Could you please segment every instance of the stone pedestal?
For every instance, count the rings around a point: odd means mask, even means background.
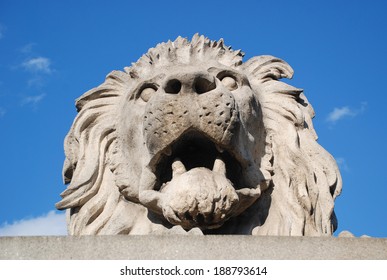
[[[64,237],[45,236],[37,237],[0,237],[0,259],[20,259],[24,260],[35,259],[43,260],[84,259],[112,259],[119,260],[126,259],[130,260],[135,259],[223,259],[271,259],[275,260],[288,259],[306,260],[381,259],[387,260],[387,239],[367,238],[299,237],[241,236],[189,236],[179,235],[149,236],[88,236],[76,237],[72,236]]]

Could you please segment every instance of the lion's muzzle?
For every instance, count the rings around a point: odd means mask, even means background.
[[[234,98],[232,94],[219,85],[217,80],[207,72],[190,72],[186,73],[178,73],[168,76],[153,98],[148,102],[144,116],[143,131],[146,144],[151,155],[157,157],[162,152],[168,153],[168,147],[184,134],[190,131],[196,131],[206,136],[221,146],[227,146],[231,141],[239,122]]]

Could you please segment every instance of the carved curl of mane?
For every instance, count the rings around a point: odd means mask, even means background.
[[[125,68],[125,72],[114,71],[108,75],[104,83],[81,96],[75,103],[79,112],[65,140],[65,150],[66,158],[63,171],[64,180],[68,187],[61,195],[62,199],[57,205],[57,209],[68,209],[68,230],[71,235],[88,234],[123,234],[136,233],[135,217],[124,211],[129,203],[138,204],[138,186],[131,185],[132,200],[128,202],[123,199],[114,172],[118,167],[115,161],[115,154],[120,150],[116,131],[121,104],[136,86],[139,79],[153,68],[169,65],[171,61],[189,65],[188,57],[204,61],[211,59],[242,72],[247,76],[261,107],[266,140],[264,152],[257,160],[268,188],[248,211],[255,212],[256,220],[250,233],[260,235],[331,235],[338,225],[333,211],[334,200],[341,190],[341,178],[334,159],[316,142],[317,138],[312,122],[314,111],[301,91],[277,80],[284,78],[291,78],[293,73],[291,67],[282,60],[269,56],[255,57],[242,64],[243,53],[224,46],[223,41],[212,41],[202,36],[195,35],[191,41],[178,37],[174,42],[162,43],[151,49],[134,64],[130,67]],[[138,183],[138,178],[125,178]],[[116,180],[117,187],[108,183]]]
[[[315,114],[313,108],[301,91],[277,80],[283,78],[291,79],[293,75],[293,69],[282,60],[269,56],[259,56],[251,59],[243,65],[259,95],[258,99],[262,107],[263,115],[263,122],[266,128],[267,138],[267,151],[271,156],[271,169],[272,174],[271,191],[264,193],[257,205],[257,211],[264,211],[265,207],[270,210],[263,224],[254,229],[253,234],[264,235],[330,235],[337,229],[337,220],[334,213],[334,199],[340,194],[342,185],[341,177],[334,158],[317,143],[317,135],[313,127],[312,119]]]

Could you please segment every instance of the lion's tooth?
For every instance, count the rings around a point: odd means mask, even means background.
[[[223,153],[224,151],[224,149],[217,145],[215,145],[217,150],[219,153]]]
[[[214,163],[213,170],[215,172],[220,173],[226,175],[226,166],[223,160],[219,157],[217,157]]]
[[[163,183],[159,190],[161,193],[163,189],[166,185],[166,183]]]
[[[186,172],[188,172],[187,171],[184,165],[179,158],[175,158],[172,164],[172,170],[173,172],[172,177],[176,177],[174,176],[182,174]]]

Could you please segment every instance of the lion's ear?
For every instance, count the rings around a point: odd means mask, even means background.
[[[91,101],[100,99],[104,101],[107,98],[111,98],[118,97],[122,95],[122,89],[125,85],[130,84],[130,77],[127,73],[120,71],[111,71],[106,77],[105,82],[96,88],[88,91],[78,98],[75,103],[77,108],[78,112],[81,111],[85,104],[89,103]]]
[[[278,58],[272,56],[266,55],[257,56],[250,59],[246,62],[243,65],[246,72],[251,73],[255,77],[260,80],[267,79],[273,79],[277,80],[282,78],[286,78],[291,79],[294,72],[290,65],[284,61]]]
[[[280,79],[285,78],[292,79],[294,71],[289,64],[282,60],[272,56],[264,55],[262,56],[257,56],[250,59],[246,62],[241,65],[245,73],[248,73],[250,79],[253,83],[260,84],[260,87],[264,87],[264,90],[271,92],[281,93],[293,95],[297,98],[303,90],[278,81]]]

